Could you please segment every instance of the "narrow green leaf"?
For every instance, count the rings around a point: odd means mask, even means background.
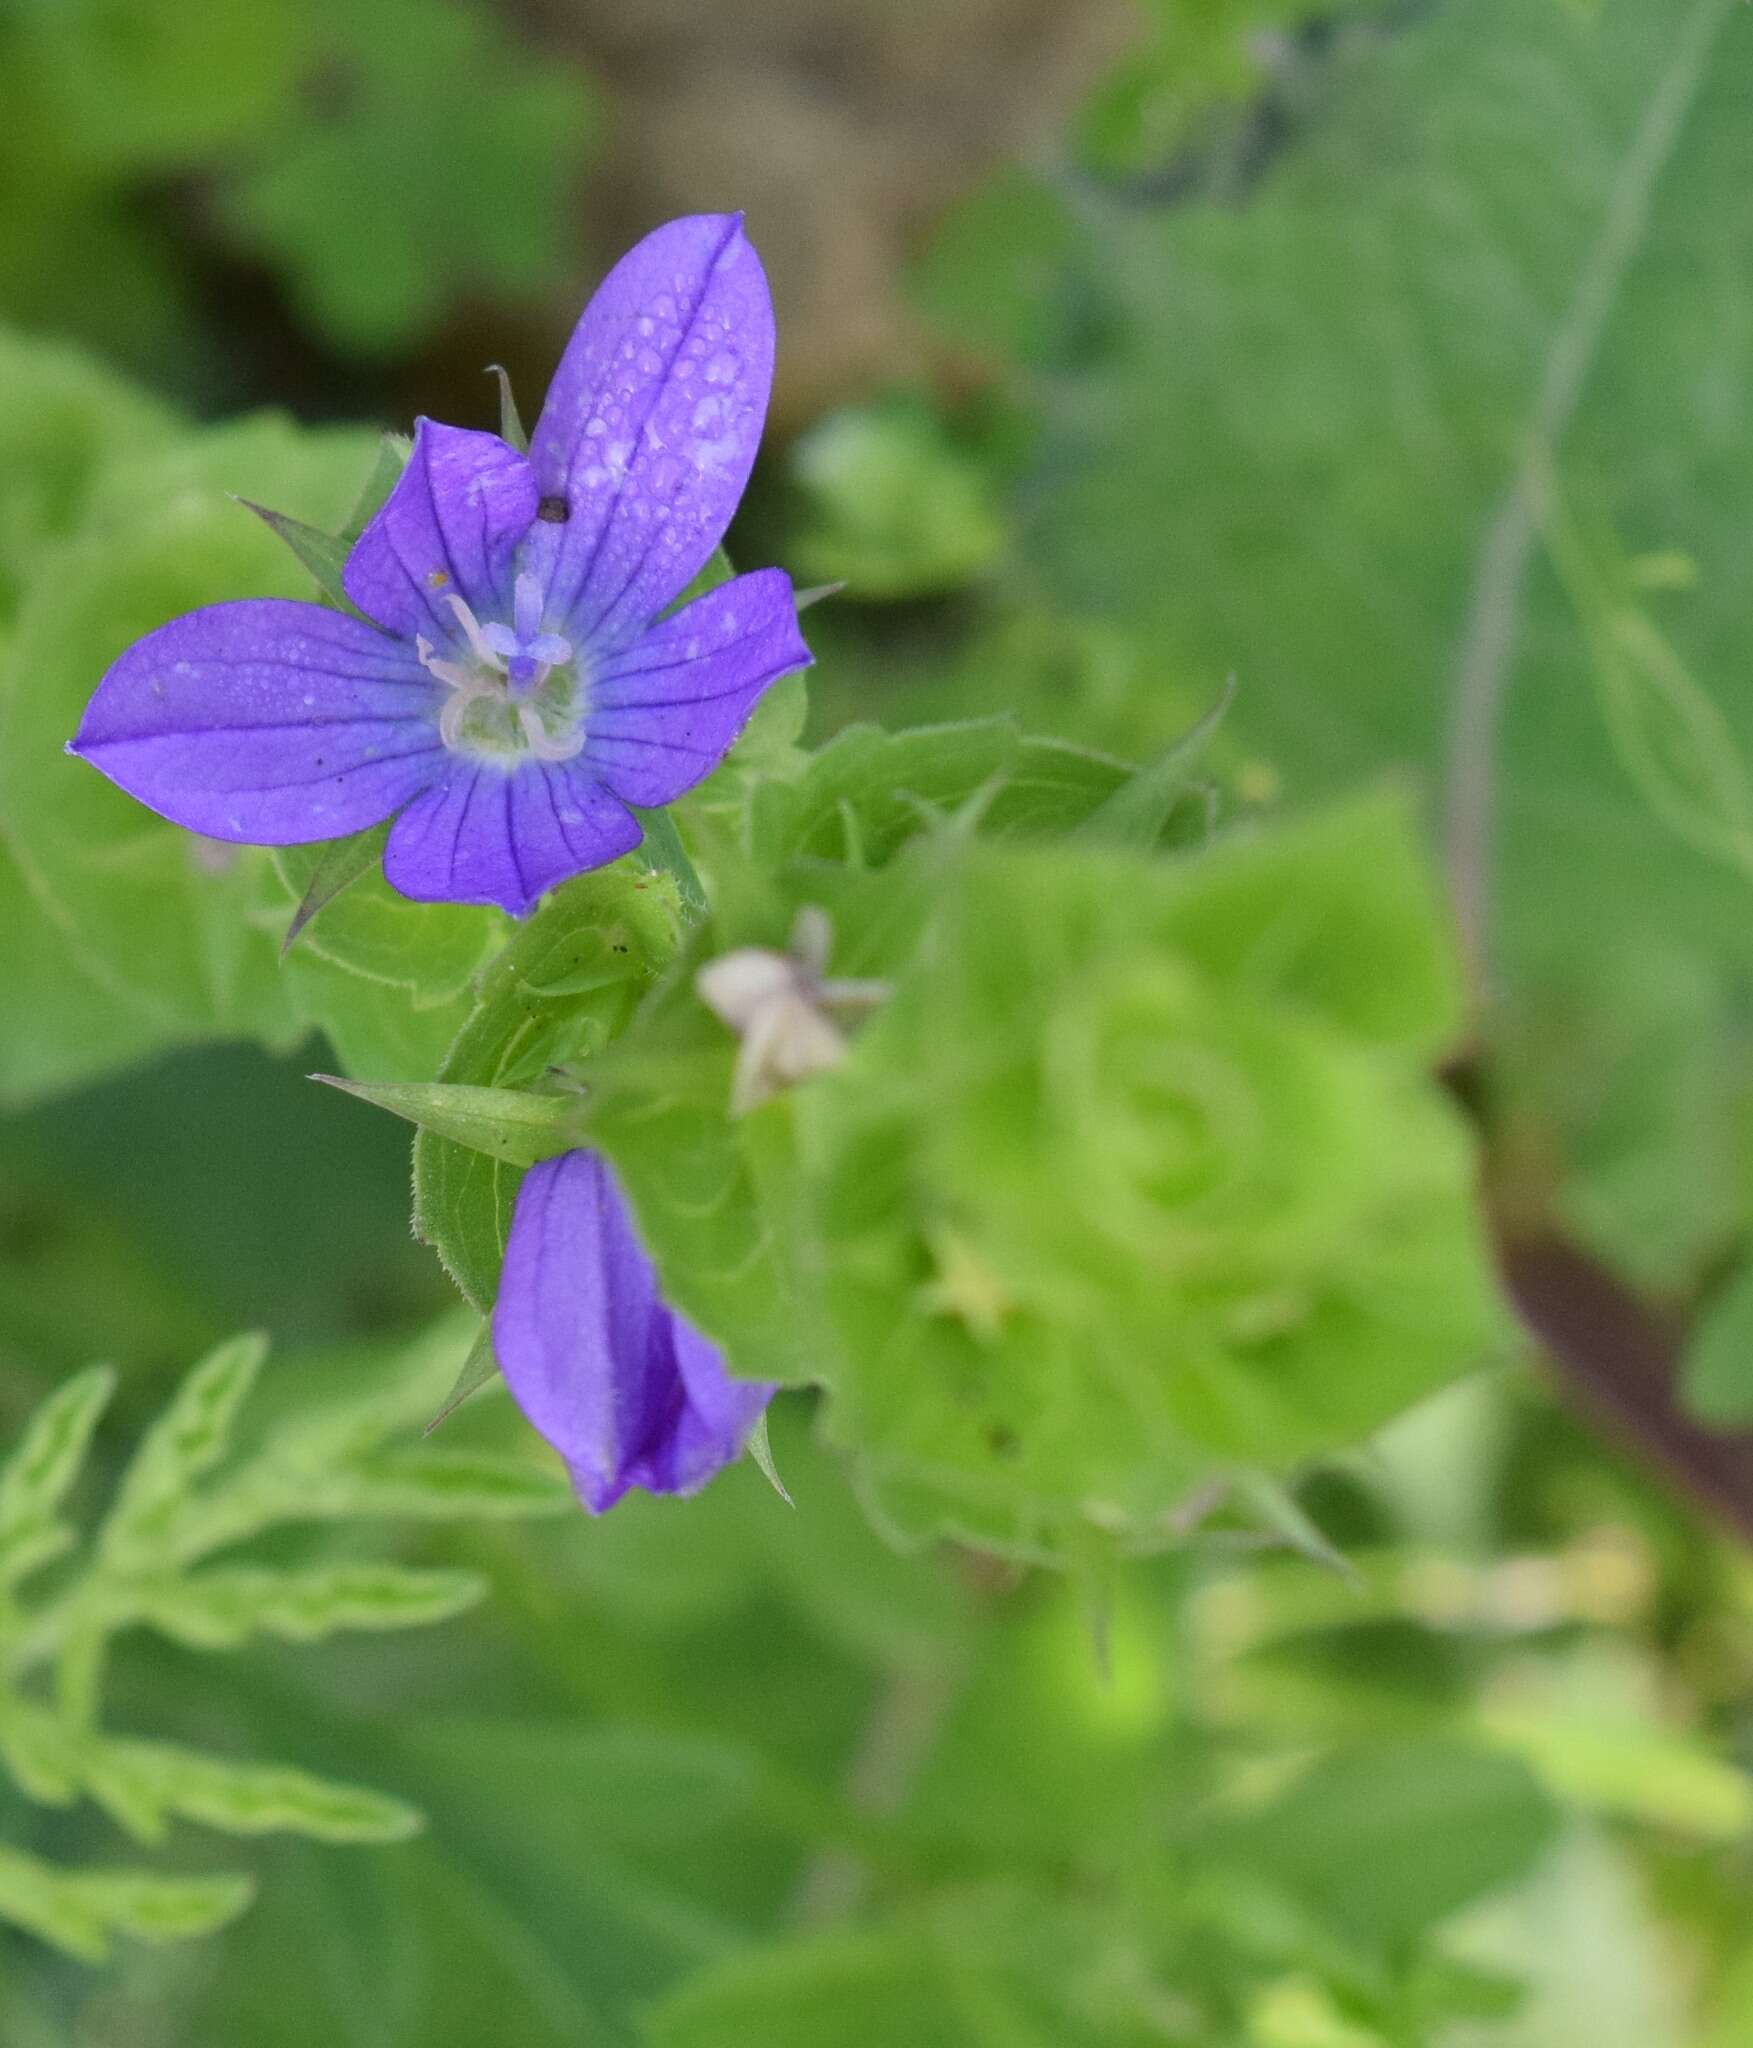
[[[100,1537],[102,1556],[111,1563],[134,1559],[163,1541],[194,1480],[223,1457],[238,1408],[248,1393],[267,1353],[267,1339],[259,1334],[246,1334],[221,1345],[189,1373],[162,1415],[146,1434],[123,1480]]]
[[[563,1511],[573,1504],[570,1491],[557,1473],[516,1460],[485,1453],[424,1451],[379,1454],[334,1474],[325,1489],[319,1490],[312,1512],[338,1515],[395,1516],[413,1519],[510,1518]]]
[[[1157,845],[1176,807],[1189,791],[1192,771],[1207,744],[1231,708],[1237,690],[1234,676],[1227,679],[1216,701],[1197,723],[1103,802],[1078,829],[1077,836],[1139,851],[1149,851]]]
[[[345,590],[341,576],[350,547],[348,542],[306,523],[240,496],[236,501],[258,516],[288,547],[313,578],[325,602],[336,609],[359,616]]]
[[[39,1407],[0,1476],[0,1585],[11,1584],[65,1548],[71,1537],[54,1523],[54,1513],[79,1475],[96,1425],[114,1391],[114,1370],[100,1365],[75,1376]]]
[[[1350,1560],[1330,1541],[1298,1503],[1288,1487],[1261,1471],[1239,1470],[1231,1476],[1232,1489],[1243,1504],[1255,1514],[1265,1531],[1301,1556],[1356,1584],[1357,1572]]]
[[[284,936],[280,950],[283,961],[306,926],[353,883],[371,871],[380,861],[390,828],[385,823],[332,842],[325,847]]]
[[[426,1428],[425,1434],[429,1435],[477,1391],[498,1375],[500,1368],[493,1348],[491,1322],[485,1319],[445,1401]]]
[[[253,1895],[253,1881],[237,1873],[195,1878],[163,1878],[145,1870],[113,1869],[73,1873],[8,1847],[0,1847],[0,1918],[81,1960],[100,1963],[107,1956],[110,1935],[118,1933],[156,1944],[201,1936],[217,1930],[245,1910]]]
[[[575,1148],[579,1142],[577,1097],[466,1085],[431,1083],[363,1083],[332,1075],[314,1074],[310,1078],[355,1096],[448,1139],[512,1165],[525,1167]]]
[[[485,1594],[485,1581],[473,1572],[451,1570],[417,1570],[389,1564],[367,1564],[284,1571],[255,1567],[222,1568],[150,1585],[135,1597],[134,1618],[191,1648],[214,1650],[231,1648],[260,1633],[307,1643],[344,1631],[382,1631],[422,1626],[443,1621],[475,1604]]]
[[[77,1795],[80,1779],[78,1759],[69,1732],[56,1717],[5,1687],[0,1685],[0,1760],[25,1794],[42,1805],[69,1805]]]
[[[115,1740],[90,1743],[86,1766],[87,1789],[123,1825],[152,1840],[170,1816],[183,1817],[231,1834],[291,1833],[329,1842],[382,1842],[404,1840],[424,1825],[418,1812],[400,1800],[360,1787],[324,1779],[293,1768],[220,1758],[168,1744]]]
[[[204,1936],[228,1924],[247,1908],[255,1895],[254,1880],[242,1873],[222,1873],[200,1878],[165,1878],[143,1870],[97,1871],[75,1875],[67,1881],[114,1931],[154,1945]]]

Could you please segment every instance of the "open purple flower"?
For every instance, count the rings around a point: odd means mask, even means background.
[[[491,903],[522,915],[555,883],[628,853],[643,836],[627,805],[663,806],[717,766],[770,682],[808,663],[789,578],[774,569],[739,577],[658,622],[709,560],[741,498],[760,438],[771,384],[775,332],[765,274],[737,216],[695,216],[668,223],[623,257],[586,309],[562,358],[526,457],[495,435],[420,421],[407,470],[348,555],[342,583],[364,620],[314,604],[268,599],[223,603],[177,618],[130,647],[102,679],[71,748],[159,814],[210,838],[274,846],[338,838],[397,814],[383,860],[388,881],[412,899]]]
[[[675,1495],[691,1495],[740,1454],[775,1390],[771,1385],[731,1379],[716,1348],[660,1296],[652,1262],[640,1242],[628,1205],[606,1160],[590,1150],[577,1150],[531,1167],[519,1189],[492,1325],[494,1348],[509,1388],[532,1425],[560,1452],[581,1501],[593,1512],[604,1512],[633,1487]]]

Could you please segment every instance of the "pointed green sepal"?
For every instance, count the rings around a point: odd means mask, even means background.
[[[280,956],[283,961],[305,928],[324,909],[356,881],[379,865],[390,828],[387,822],[327,844],[320,855],[280,946]]]
[[[1315,1524],[1284,1484],[1261,1471],[1238,1470],[1231,1476],[1237,1504],[1255,1516],[1266,1534],[1301,1556],[1355,1583],[1357,1575],[1355,1567]]]
[[[491,1323],[485,1319],[448,1395],[422,1434],[429,1435],[475,1393],[499,1374],[500,1368],[493,1348]]]
[[[1214,703],[1190,729],[1139,770],[1086,818],[1074,836],[1145,853],[1155,849],[1175,810],[1194,786],[1192,771],[1206,745],[1226,715],[1237,691],[1234,676],[1228,678]]]
[[[498,387],[500,420],[500,438],[520,453],[528,453],[529,438],[518,409],[509,374],[505,367],[496,363],[487,366],[486,374],[496,379]]]
[[[348,541],[241,496],[235,500],[262,520],[289,548],[316,583],[323,602],[354,617],[362,617],[345,592],[342,576],[350,545]]]
[[[763,1412],[747,1442],[748,1455],[777,1495],[789,1507],[795,1507],[795,1502],[778,1474],[770,1442],[767,1419]]]
[[[527,1167],[580,1145],[581,1099],[577,1094],[543,1094],[478,1086],[432,1083],[366,1083],[328,1074],[312,1074],[310,1078],[365,1100],[436,1134],[511,1165]]]
[[[405,468],[412,451],[412,443],[409,437],[392,433],[381,435],[377,457],[359,497],[342,529],[341,538],[347,552],[387,499]]]

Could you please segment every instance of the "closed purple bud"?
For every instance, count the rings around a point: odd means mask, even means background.
[[[775,1390],[771,1385],[730,1378],[716,1347],[662,1299],[652,1261],[640,1242],[629,1206],[608,1163],[595,1151],[577,1150],[531,1167],[519,1190],[493,1321],[493,1345],[508,1385],[530,1423],[562,1455],[579,1498],[593,1512],[604,1512],[633,1487],[675,1495],[691,1495],[740,1454]]]

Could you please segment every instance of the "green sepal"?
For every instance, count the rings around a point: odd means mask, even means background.
[[[670,875],[676,882],[683,912],[688,919],[697,920],[706,914],[709,904],[704,887],[670,814],[665,809],[645,809],[629,806],[643,831],[644,838],[636,856],[650,872]]]
[[[529,446],[529,437],[516,402],[509,373],[503,365],[495,363],[488,366],[486,373],[497,381],[500,420],[499,437],[517,452],[527,454]]]
[[[525,1167],[575,1148],[579,1143],[579,1097],[480,1086],[433,1083],[366,1083],[324,1073],[308,1077],[339,1089],[406,1119],[420,1128],[510,1165]]]
[[[352,547],[348,541],[239,495],[235,501],[256,515],[283,541],[316,582],[323,601],[333,608],[357,618],[363,617],[347,596],[342,579],[345,563]]]
[[[455,1383],[423,1433],[429,1435],[475,1393],[497,1376],[501,1370],[493,1347],[491,1321],[483,1320],[480,1330],[458,1373]]]
[[[1146,853],[1159,844],[1172,816],[1193,785],[1192,772],[1207,744],[1227,714],[1237,693],[1234,676],[1227,680],[1211,708],[1186,732],[1140,769],[1085,819],[1074,836]]]
[[[368,873],[380,862],[390,829],[387,822],[328,843],[307,882],[303,894],[281,944],[280,955],[283,961],[307,925],[353,883]]]
[[[779,1475],[770,1443],[767,1416],[762,1413],[748,1439],[747,1448],[748,1455],[776,1494],[788,1507],[795,1507],[795,1502]]]
[[[374,465],[341,531],[341,539],[348,549],[386,501],[405,468],[412,451],[412,442],[409,437],[387,432],[381,435]]]

